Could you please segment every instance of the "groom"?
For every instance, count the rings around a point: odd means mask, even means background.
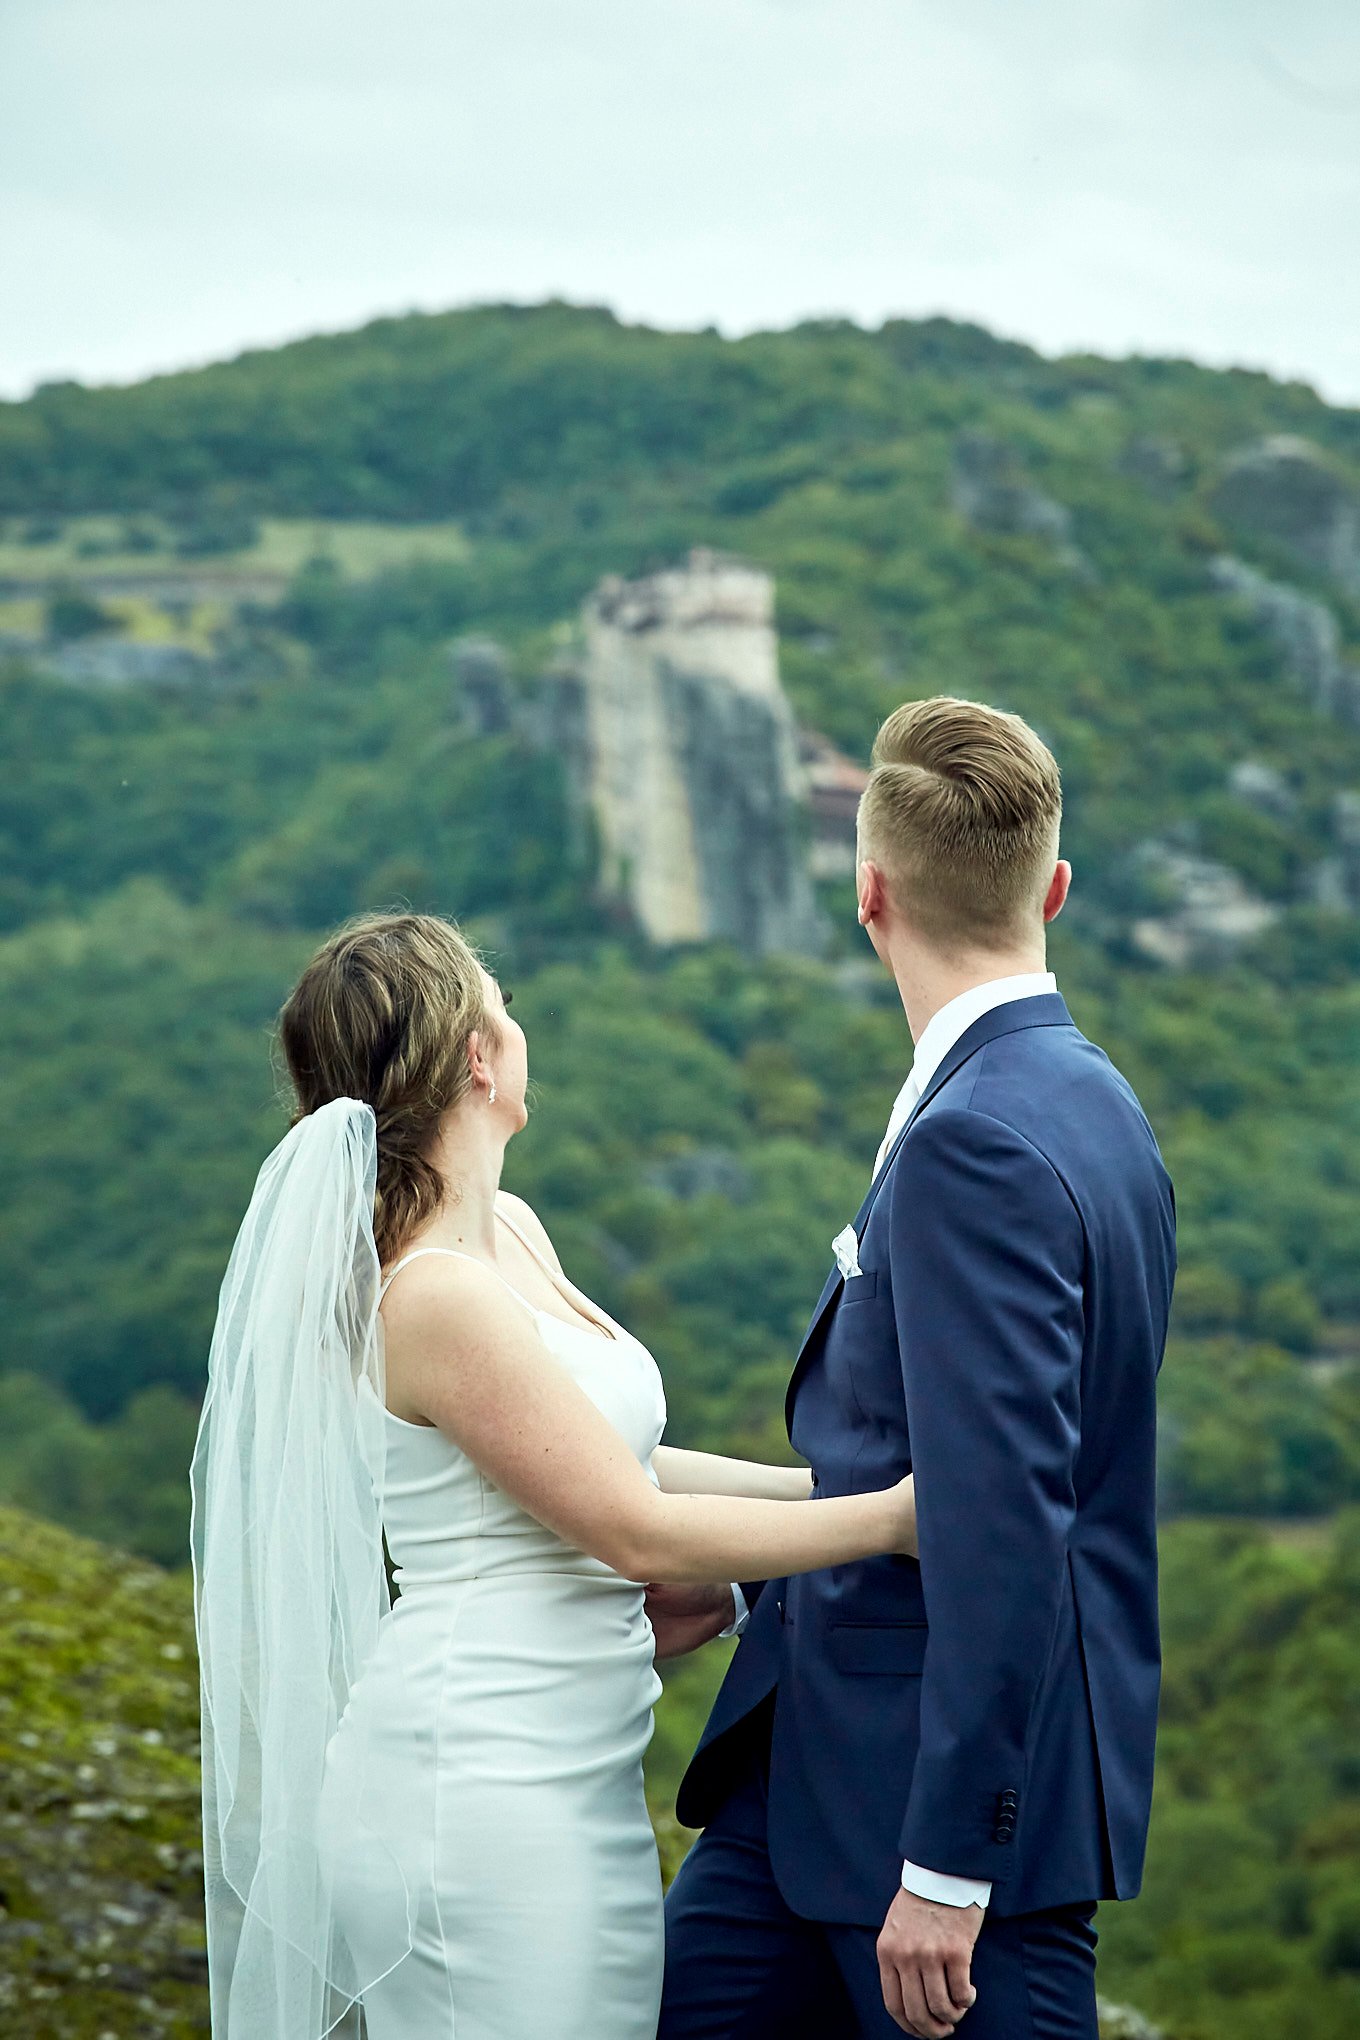
[[[946,2036],[966,2020],[966,2040],[1095,2040],[1094,1906],[1138,1891],[1148,1821],[1159,1678],[1154,1491],[1154,1384],[1163,1353],[1175,1262],[1173,1192],[1148,1123],[1127,1082],[1075,1026],[1045,966],[1045,927],[1064,906],[1072,871],[1058,856],[1061,786],[1053,756],[1022,720],[970,702],[940,699],[904,705],[880,729],[858,819],[858,917],[897,984],[916,1048],[862,1207],[844,1233],[793,1371],[785,1406],[792,1446],[812,1465],[813,1498],[875,1489],[915,1472],[920,1552],[733,1588],[656,1587],[648,1598],[661,1656],[725,1633],[743,1635],[677,1799],[680,1819],[703,1829],[669,1894],[662,2040]]]

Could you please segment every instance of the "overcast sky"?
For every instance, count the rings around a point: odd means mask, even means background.
[[[370,0],[0,0],[0,393],[21,395],[42,379],[124,380],[392,311],[558,295],[659,324],[746,330],[814,315],[954,314],[1054,349],[1172,353],[1302,375],[1334,398],[1360,404],[1360,0]]]

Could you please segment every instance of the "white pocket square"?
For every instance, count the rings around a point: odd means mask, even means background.
[[[850,1223],[833,1239],[832,1247],[842,1277],[847,1279],[862,1274],[858,1257],[858,1241],[854,1226]]]

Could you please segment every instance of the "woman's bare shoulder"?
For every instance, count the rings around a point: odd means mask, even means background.
[[[447,1313],[449,1303],[456,1302],[464,1311],[469,1304],[498,1313],[505,1307],[513,1307],[514,1301],[497,1272],[478,1257],[461,1252],[436,1250],[414,1253],[406,1265],[392,1271],[395,1276],[380,1305],[390,1333],[395,1324],[405,1331],[421,1330]]]

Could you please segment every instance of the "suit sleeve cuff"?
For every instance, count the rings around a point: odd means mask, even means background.
[[[740,1586],[734,1582],[731,1587],[734,1603],[734,1620],[718,1633],[720,1638],[741,1637],[750,1618],[750,1610]]]
[[[902,1865],[902,1888],[928,1901],[962,1908],[975,1904],[985,1909],[989,1903],[992,1891],[992,1882],[936,1872],[907,1861]]]

